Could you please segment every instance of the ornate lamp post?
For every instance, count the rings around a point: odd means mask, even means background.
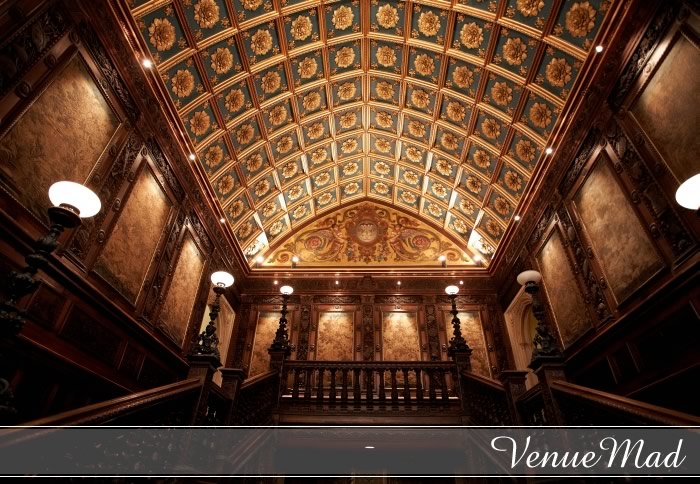
[[[696,211],[696,215],[700,218],[700,174],[697,174],[686,180],[677,190],[675,196],[677,203],[685,208]]]
[[[18,309],[17,304],[20,299],[35,290],[38,284],[34,277],[38,271],[48,265],[48,256],[59,246],[58,237],[66,228],[70,229],[78,227],[81,223],[81,218],[91,217],[98,213],[102,205],[96,194],[86,187],[77,183],[65,181],[53,183],[49,190],[49,197],[54,206],[48,209],[51,225],[48,235],[34,242],[34,252],[25,257],[27,266],[20,271],[12,271],[7,279],[7,290],[9,297],[0,304],[0,331],[1,335],[16,336],[22,329],[24,322],[25,311]]]
[[[283,302],[281,310],[281,316],[276,334],[269,351],[284,352],[284,356],[287,357],[291,355],[291,350],[288,339],[289,339],[286,316],[287,312],[287,306],[290,295],[293,293],[293,287],[286,285],[280,288],[280,291],[283,296]]]
[[[54,205],[47,210],[51,224],[49,234],[35,241],[33,252],[25,257],[27,265],[20,271],[13,271],[8,274],[6,285],[8,298],[0,303],[0,336],[17,336],[22,330],[25,320],[26,311],[17,307],[18,302],[36,289],[38,283],[34,278],[37,272],[49,264],[48,256],[59,246],[58,239],[60,235],[66,228],[71,229],[78,227],[81,223],[81,218],[89,218],[100,212],[101,204],[99,197],[87,187],[77,183],[66,181],[62,181],[53,184],[49,189],[49,199]],[[0,377],[0,417],[16,413],[13,403],[13,397],[8,381]]]
[[[539,295],[539,288],[538,283],[543,279],[539,272],[532,270],[528,270],[521,273],[517,276],[518,283],[524,286],[525,291],[532,296],[532,311],[537,321],[536,334],[533,340],[532,362],[541,356],[554,357],[558,357],[563,355],[556,339],[553,335],[550,328],[545,322],[545,310]]]
[[[451,323],[453,327],[453,336],[450,340],[449,344],[448,353],[449,357],[453,357],[458,353],[463,353],[467,352],[471,353],[471,350],[462,335],[461,330],[461,323],[457,315],[458,313],[456,305],[456,297],[459,291],[459,287],[454,285],[446,287],[445,291],[448,295],[451,301],[452,308],[451,313],[453,316]]]
[[[219,340],[216,334],[216,329],[215,322],[218,316],[220,309],[220,296],[224,293],[226,288],[232,285],[234,281],[234,277],[226,271],[218,271],[211,274],[211,280],[214,285],[213,290],[215,294],[215,299],[209,314],[210,320],[205,329],[198,337],[192,351],[193,355],[200,355],[215,356],[217,360],[220,360],[220,355],[218,347]]]

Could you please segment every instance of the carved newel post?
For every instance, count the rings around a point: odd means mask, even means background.
[[[226,288],[232,285],[234,281],[233,276],[227,272],[223,271],[216,271],[211,276],[215,297],[209,314],[210,320],[203,332],[198,335],[195,341],[189,356],[190,359],[207,360],[211,362],[215,369],[222,366],[220,359],[220,353],[218,348],[219,340],[216,331],[216,323],[220,310],[220,299]]]
[[[187,358],[190,364],[188,378],[199,378],[201,386],[198,402],[190,424],[201,424],[207,421],[208,406],[210,386],[217,369],[222,366],[218,345],[219,341],[216,332],[215,322],[220,311],[220,298],[227,288],[233,284],[235,278],[226,271],[218,271],[211,274],[211,279],[215,296],[209,316],[210,320],[203,332],[198,335]]]
[[[453,316],[451,323],[453,327],[453,337],[449,340],[448,354],[458,366],[461,371],[466,370],[471,372],[471,365],[470,358],[472,351],[468,345],[461,332],[461,323],[457,315],[456,297],[459,291],[458,286],[447,286],[445,290],[451,301],[451,313]]]
[[[525,290],[532,298],[532,311],[537,321],[536,334],[533,340],[533,349],[531,363],[527,366],[534,371],[538,378],[543,397],[546,417],[549,425],[561,425],[565,424],[552,392],[550,384],[555,380],[566,381],[564,359],[560,346],[550,327],[545,321],[545,309],[539,294],[539,283],[543,277],[539,272],[532,270],[527,270],[518,275],[517,280],[519,284],[523,285]]]
[[[287,327],[287,306],[290,295],[293,293],[293,287],[285,285],[280,288],[283,299],[281,311],[281,317],[279,321],[279,325],[272,343],[268,350],[270,357],[270,369],[280,369],[284,360],[290,356],[291,352],[291,348],[289,344],[289,335]]]
[[[77,183],[66,181],[62,181],[53,184],[49,189],[49,199],[54,205],[47,210],[51,224],[48,234],[34,242],[33,252],[25,257],[27,265],[20,271],[12,271],[5,278],[5,288],[8,298],[0,303],[0,337],[16,337],[22,331],[25,321],[26,311],[18,307],[19,300],[31,293],[38,287],[38,283],[34,278],[38,271],[49,265],[49,255],[59,247],[58,238],[65,229],[72,229],[81,225],[81,219],[92,217],[100,211],[101,205],[99,197],[87,187]],[[17,413],[14,403],[14,398],[8,381],[0,377],[0,423],[12,420]]]

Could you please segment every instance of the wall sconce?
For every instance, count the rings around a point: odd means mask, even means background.
[[[292,257],[291,262],[291,266],[292,268],[296,268],[297,265],[300,260],[299,257],[295,255],[295,256]]]
[[[196,355],[207,355],[214,356],[220,360],[220,355],[218,347],[219,340],[216,334],[216,329],[215,322],[220,311],[220,296],[224,293],[226,288],[230,286],[234,283],[234,277],[226,271],[218,271],[211,274],[211,281],[214,285],[213,289],[215,297],[210,314],[210,320],[205,329],[198,337],[193,348],[192,353]]]
[[[461,331],[461,323],[457,315],[458,313],[456,305],[456,297],[459,291],[459,287],[455,285],[450,285],[445,288],[445,291],[448,295],[451,301],[451,313],[453,317],[451,322],[453,326],[453,337],[450,339],[448,352],[448,356],[453,357],[456,353],[470,351],[470,349],[466,341],[463,337]]]
[[[696,215],[700,218],[700,173],[684,181],[677,190],[675,196],[677,203],[685,208],[696,211]]]
[[[441,263],[441,265],[443,268],[446,267],[446,256],[444,255],[440,255],[438,258],[438,259]]]
[[[539,356],[560,356],[561,352],[559,345],[552,333],[548,325],[544,322],[545,314],[545,310],[539,295],[539,287],[538,285],[542,278],[541,274],[534,270],[528,270],[521,273],[517,276],[517,282],[524,287],[525,291],[532,296],[532,311],[537,321],[536,334],[533,339],[533,345],[532,360],[534,360]]]
[[[17,308],[18,301],[35,290],[38,284],[34,277],[38,271],[48,265],[48,256],[59,246],[58,239],[60,235],[66,228],[71,229],[81,226],[81,218],[87,218],[92,217],[100,211],[101,203],[97,195],[85,186],[77,183],[66,181],[62,181],[53,184],[49,190],[49,198],[54,205],[47,210],[51,224],[48,235],[34,242],[34,252],[24,257],[27,265],[21,272],[13,271],[8,276],[7,290],[9,297],[0,304],[0,334],[16,336],[21,331],[24,324],[25,312]]]
[[[280,292],[283,296],[283,302],[281,310],[281,317],[279,321],[279,325],[275,335],[275,337],[269,350],[272,351],[277,351],[284,350],[286,358],[291,355],[291,349],[289,345],[289,336],[287,328],[287,318],[286,320],[288,300],[293,291],[293,287],[285,285],[280,288]]]

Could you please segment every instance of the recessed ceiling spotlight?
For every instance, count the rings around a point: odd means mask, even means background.
[[[522,218],[518,215],[515,215],[514,219],[516,222],[520,220]]]
[[[274,285],[277,285],[278,283],[277,279],[276,281],[275,279],[273,282]]]
[[[150,69],[153,65],[152,61],[150,59],[146,58],[142,60],[142,64],[144,68]]]
[[[604,49],[605,48],[601,45],[599,45],[595,47],[595,51],[598,53],[601,53]]]
[[[190,153],[189,155],[189,159],[192,161],[194,161],[196,159],[196,155],[194,153]]]
[[[473,259],[476,262],[480,262],[482,259],[482,257],[478,254],[474,256]]]
[[[222,224],[226,222],[225,217],[224,219],[223,217],[219,219],[220,223],[222,223]]]
[[[461,285],[463,285],[464,281],[463,283],[463,280],[460,280],[459,283]]]
[[[401,281],[397,281],[397,285],[401,285]]]
[[[255,260],[256,260],[256,263],[261,264],[264,262],[264,257],[260,255],[258,255]]]
[[[553,153],[553,149],[551,147],[547,147],[545,151],[545,152],[547,155],[551,155]]]
[[[336,280],[335,283],[337,286],[339,284],[339,280]]]

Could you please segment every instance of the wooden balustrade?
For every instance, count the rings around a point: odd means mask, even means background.
[[[502,383],[467,371],[462,372],[463,393],[467,396],[467,406],[471,424],[474,425],[515,425],[510,412],[506,391]]]
[[[380,406],[398,406],[428,404],[448,404],[452,401],[459,401],[459,392],[455,385],[456,366],[448,362],[404,362],[398,361],[386,362],[308,361],[285,361],[282,371],[282,397],[286,403],[315,403],[320,405],[365,407]]]
[[[682,426],[700,426],[700,418],[687,414],[623,397],[562,381],[551,382],[552,391],[560,411],[567,425],[659,425]]]
[[[74,426],[97,425],[188,425],[195,409],[201,389],[201,380],[193,378],[87,406],[26,423],[29,426]]]
[[[516,403],[522,421],[524,425],[540,426],[547,425],[546,415],[544,407],[544,401],[540,387],[538,385],[531,388],[520,396]]]
[[[234,425],[263,425],[273,423],[274,418],[274,414],[277,408],[280,387],[279,380],[279,375],[276,369],[248,379],[244,382],[239,389],[234,402],[230,423]]]

